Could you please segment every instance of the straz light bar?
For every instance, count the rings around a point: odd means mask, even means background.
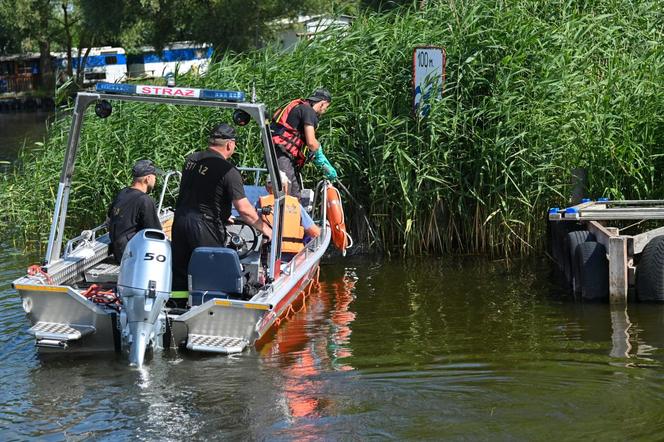
[[[245,98],[244,92],[238,91],[230,91],[192,88],[169,87],[150,85],[138,85],[111,83],[96,83],[96,92],[115,94],[144,95],[160,96],[180,98],[192,98],[204,100],[216,100],[234,102],[243,102]]]

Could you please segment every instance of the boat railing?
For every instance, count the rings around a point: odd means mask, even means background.
[[[63,256],[65,259],[71,255],[74,251],[82,247],[88,246],[91,247],[96,240],[96,235],[98,231],[108,228],[106,222],[104,223],[91,229],[87,230],[83,230],[80,235],[71,239],[66,243],[65,250]]]
[[[282,265],[282,271],[286,274],[290,275],[294,273],[297,267],[306,263],[309,257],[319,246],[319,242],[325,237],[328,226],[326,220],[327,194],[323,191],[319,191],[319,189],[324,189],[327,181],[323,180],[317,184],[314,199],[314,203],[315,205],[316,196],[319,192],[322,196],[320,208],[321,216],[321,233],[319,237],[314,238],[305,245],[303,249],[296,254],[288,263],[284,268]]]
[[[263,173],[267,173],[269,169],[265,168],[249,167],[238,167],[238,169],[242,172],[253,172],[254,174],[254,181],[253,185],[258,186],[261,184],[260,181],[260,177]]]
[[[179,189],[179,184],[174,191],[169,189],[168,185],[170,180],[172,176],[177,176],[179,180],[181,180],[182,174],[178,171],[170,171],[166,173],[164,178],[164,182],[160,196],[157,213],[162,215],[162,209],[166,209],[163,206],[165,196],[168,191],[168,196],[175,200],[176,194]]]

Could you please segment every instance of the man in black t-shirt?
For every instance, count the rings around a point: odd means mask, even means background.
[[[235,129],[222,122],[212,130],[208,142],[208,150],[201,152],[195,152],[187,157],[182,172],[182,176],[178,198],[175,209],[175,216],[172,234],[173,272],[173,291],[187,291],[187,273],[189,260],[194,249],[203,246],[225,246],[226,235],[224,225],[230,218],[232,205],[236,208],[243,220],[263,233],[268,240],[272,233],[270,227],[263,223],[253,206],[245,196],[243,181],[239,171],[228,160],[236,150]]]
[[[319,117],[325,113],[331,102],[331,94],[325,89],[318,89],[306,100],[297,99],[292,101],[274,115],[271,127],[273,142],[276,146],[277,160],[280,170],[285,172],[291,183],[291,195],[300,198],[301,188],[301,180],[298,174],[308,159],[312,159],[315,164],[324,170],[324,176],[331,181],[337,178],[337,172],[325,156],[321,145],[316,138],[316,131],[319,121]]]
[[[132,168],[133,181],[131,186],[123,189],[118,193],[108,210],[107,221],[111,243],[111,250],[115,259],[119,264],[128,241],[139,231],[146,228],[161,229],[161,225],[153,199],[146,194],[155,187],[156,175],[159,171],[150,160],[138,160]]]

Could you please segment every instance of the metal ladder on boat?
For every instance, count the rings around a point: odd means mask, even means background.
[[[193,351],[209,352],[227,354],[238,353],[242,352],[249,342],[244,339],[235,337],[216,336],[196,334],[189,334],[188,336],[186,348]]]
[[[71,341],[75,341],[95,332],[95,327],[91,326],[73,325],[61,323],[47,322],[38,322],[27,331],[35,337],[37,346],[48,348],[66,349]]]

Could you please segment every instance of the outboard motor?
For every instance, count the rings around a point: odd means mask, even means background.
[[[143,364],[145,352],[148,347],[163,348],[163,336],[166,326],[166,316],[162,309],[171,294],[171,250],[169,241],[163,232],[155,229],[144,229],[136,234],[128,243],[122,257],[117,285],[118,293],[122,301],[121,321],[123,346],[129,349],[129,357],[130,365],[139,367]]]

